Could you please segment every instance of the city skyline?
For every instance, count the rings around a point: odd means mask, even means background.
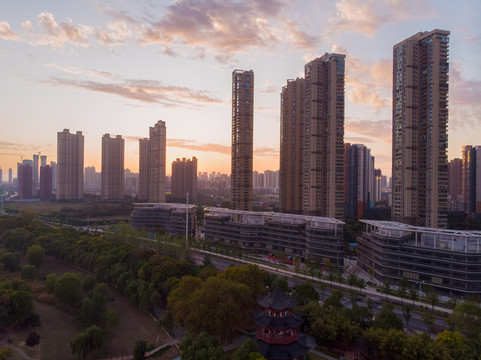
[[[159,119],[167,122],[167,165],[179,157],[198,157],[199,171],[230,173],[231,97],[231,73],[234,68],[252,69],[256,76],[254,123],[254,170],[279,169],[280,93],[287,80],[302,76],[304,64],[328,52],[346,53],[346,107],[345,142],[364,144],[371,149],[378,168],[389,176],[391,172],[391,148],[392,46],[420,31],[443,29],[450,31],[449,116],[448,159],[460,158],[462,145],[480,143],[476,136],[481,118],[480,96],[481,92],[481,33],[478,26],[481,15],[481,3],[474,1],[452,2],[356,1],[352,0],[294,2],[268,0],[261,2],[200,1],[190,2],[180,1],[155,5],[144,2],[107,3],[81,2],[62,6],[55,2],[1,3],[0,11],[0,63],[4,70],[0,76],[0,104],[2,111],[0,166],[5,172],[11,167],[16,173],[16,164],[40,152],[56,162],[56,133],[65,128],[82,132],[85,138],[85,166],[101,167],[101,138],[104,133],[120,134],[125,140],[125,167],[138,172],[138,139],[148,136],[148,127]]]

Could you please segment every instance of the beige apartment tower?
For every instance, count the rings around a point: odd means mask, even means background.
[[[280,207],[281,211],[286,213],[301,214],[303,203],[303,173],[304,151],[304,103],[305,81],[302,77],[295,80],[288,80],[286,85],[282,88],[281,97],[280,132],[280,156],[279,189]]]
[[[110,134],[105,134],[102,138],[102,162],[101,167],[101,199],[122,199],[124,195],[124,154],[125,142],[123,138],[119,135],[114,138],[110,137]]]
[[[435,30],[429,32],[421,32],[393,46],[393,127],[392,152],[393,180],[392,191],[393,195],[392,220],[417,226],[446,228],[447,224],[447,208],[448,164],[447,157],[448,135],[447,131],[448,119],[448,78],[449,66],[448,61],[449,31]]]
[[[84,137],[81,131],[77,131],[76,134],[70,134],[68,129],[64,129],[63,131],[57,133],[57,178],[56,195],[57,199],[68,200],[83,199],[84,175]]]
[[[139,139],[139,195],[140,199],[153,203],[165,203],[165,193],[166,153],[166,127],[164,121],[159,120],[154,126],[149,128],[149,138]]]
[[[344,187],[344,95],[345,71],[345,54],[327,53],[321,57],[314,60],[305,65],[304,131],[303,211],[305,215],[319,216],[343,219]]]
[[[188,199],[190,203],[197,201],[197,158],[193,156],[192,160],[184,158],[177,158],[172,164],[171,191],[171,198],[178,202],[186,202],[188,192]]]
[[[254,75],[253,71],[234,70],[232,74],[232,149],[231,180],[232,208],[236,210],[252,210],[253,162],[253,135],[254,91]]]

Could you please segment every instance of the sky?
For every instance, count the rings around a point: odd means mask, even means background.
[[[125,137],[125,167],[138,172],[138,138],[148,137],[149,129],[159,120],[165,121],[167,129],[167,173],[171,173],[171,163],[177,158],[198,157],[198,171],[230,173],[231,109],[231,74],[234,69],[253,70],[255,75],[254,150],[254,171],[279,170],[280,93],[287,80],[302,76],[307,62],[328,52],[346,53],[346,75],[345,142],[365,144],[375,157],[376,167],[389,176],[391,172],[391,144],[392,46],[420,31],[450,30],[449,159],[461,156],[461,147],[466,144],[481,145],[481,1],[421,0],[249,0],[245,1],[223,0],[158,1],[134,0],[0,0],[0,165],[5,175],[11,167],[15,177],[17,163],[36,154],[47,155],[47,161],[56,161],[57,132],[67,129],[72,133],[82,131],[85,137],[85,165],[101,169],[101,138],[104,133]]]

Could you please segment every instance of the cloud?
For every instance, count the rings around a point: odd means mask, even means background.
[[[434,7],[430,6],[429,1],[425,0],[339,0],[336,4],[336,8],[337,12],[330,17],[328,33],[332,34],[341,31],[347,31],[359,33],[369,37],[374,37],[376,31],[386,23],[394,23],[408,20],[423,19],[433,17],[436,15]]]
[[[272,112],[279,113],[279,108],[275,106],[258,106],[260,107],[255,107],[256,112],[257,111],[261,111]]]
[[[387,143],[391,143],[392,139],[392,125],[391,120],[363,120],[351,118],[350,120],[346,119],[345,128],[346,132],[350,132],[358,134],[367,136],[381,140]]]
[[[93,28],[83,25],[75,26],[70,19],[63,20],[58,24],[51,13],[41,12],[38,16],[38,23],[43,32],[35,44],[44,46],[49,45],[58,48],[62,48],[67,42],[77,46],[82,44],[87,46],[87,37],[93,32]]]
[[[344,141],[345,143],[356,144],[364,144],[375,143],[375,141],[373,139],[365,137],[359,137],[345,136]]]
[[[259,92],[262,93],[275,93],[279,91],[273,86],[268,80],[264,85],[264,86],[259,89]]]
[[[279,149],[277,148],[273,148],[263,147],[261,148],[255,148],[253,154],[254,152],[254,157],[257,156],[269,156],[267,157],[275,156],[279,156]]]
[[[31,159],[33,154],[40,152],[44,155],[52,156],[56,156],[56,149],[56,145],[51,144],[31,145],[33,144],[16,143],[5,141],[0,141],[0,148],[8,149],[8,152],[2,153],[0,155],[5,156],[18,156],[20,161],[20,157],[23,157],[25,159]],[[45,152],[51,153],[55,155],[50,155]]]
[[[159,81],[151,80],[123,80],[116,82],[109,83],[87,80],[80,80],[51,77],[46,83],[59,86],[67,86],[79,88],[95,92],[120,96],[132,100],[149,103],[158,103],[170,107],[190,105],[197,105],[200,103],[222,103],[222,100],[209,95],[208,91],[197,91],[184,87],[167,85]]]
[[[319,37],[312,36],[298,29],[297,25],[294,21],[290,20],[285,20],[284,22],[287,32],[287,39],[290,44],[297,48],[308,50],[316,48],[316,47],[320,41]]]
[[[207,152],[214,152],[229,155],[231,154],[231,147],[225,145],[208,143],[206,144],[198,144],[197,141],[188,139],[167,139],[167,147],[174,147],[184,149],[200,151]]]
[[[1,21],[0,24],[0,37],[5,40],[21,41],[19,40],[21,40],[16,34],[10,27],[9,23],[5,21]]]

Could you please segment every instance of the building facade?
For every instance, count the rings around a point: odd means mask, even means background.
[[[449,162],[448,167],[448,207],[449,211],[463,211],[462,198],[462,159],[456,158]]]
[[[481,155],[478,151],[481,147],[474,147],[470,145],[462,146],[462,157],[461,180],[461,184],[462,200],[463,206],[462,210],[468,213],[476,213],[477,181],[478,169],[477,165],[478,161],[477,157]]]
[[[57,178],[56,195],[57,199],[68,200],[83,199],[84,175],[84,137],[81,131],[77,131],[76,134],[71,134],[67,128],[62,131],[57,133]]]
[[[290,214],[233,210],[223,208],[207,207],[205,215],[205,237],[210,241],[228,246],[233,246],[262,255],[269,256],[280,254],[292,259],[297,256],[314,260],[319,260],[323,265],[328,264],[335,266],[342,272],[344,261],[344,255],[343,222],[332,218],[318,217]]]
[[[29,199],[33,198],[33,192],[32,194],[33,186],[33,169],[32,164],[22,163],[23,164],[18,164],[17,168],[18,188],[18,197],[21,199]]]
[[[303,213],[307,215],[330,217],[339,219],[343,218],[344,202],[344,93],[345,55],[339,54],[326,54],[314,60],[305,65],[304,133]]]
[[[139,139],[139,199],[153,203],[161,203],[165,202],[166,179],[166,127],[164,121],[160,120],[153,126],[149,128],[149,138]]]
[[[49,165],[45,165],[40,167],[40,181],[39,196],[40,200],[45,201],[51,200],[50,199],[52,195],[52,169]]]
[[[404,276],[412,283],[413,287],[422,283],[431,286],[440,294],[450,296],[468,296],[472,294],[481,294],[481,231],[463,231],[434,228],[418,227],[402,223],[385,221],[361,220],[366,226],[366,230],[358,240],[358,263],[361,268],[367,271],[371,270],[378,281],[398,285]]]
[[[119,135],[114,138],[110,137],[110,134],[105,134],[102,138],[102,146],[101,195],[101,199],[122,199],[124,196],[124,154],[125,142],[123,138]]]
[[[171,189],[171,198],[179,202],[184,202],[187,200],[186,195],[187,194],[191,203],[197,201],[197,158],[193,156],[192,160],[184,158],[177,158],[172,164]]]
[[[443,228],[447,226],[447,152],[448,140],[447,136],[448,108],[448,76],[449,68],[448,57],[449,31],[435,30],[429,32],[419,33],[393,46],[393,128],[392,152],[393,182],[392,189],[393,195],[392,220],[414,225]]]
[[[279,182],[279,199],[281,212],[301,214],[303,209],[303,192],[304,150],[304,109],[305,81],[302,77],[295,80],[288,80],[286,85],[282,88],[281,97],[280,126],[280,159]]]
[[[147,229],[145,230],[161,231],[163,230],[167,232],[171,235],[176,235],[185,234],[186,228],[189,233],[189,236],[195,236],[196,228],[196,219],[195,215],[196,206],[192,205],[169,203],[135,203],[130,217],[131,221],[131,227],[138,230]],[[185,224],[187,220],[189,224]]]
[[[232,74],[232,141],[231,170],[231,180],[232,208],[239,210],[252,210],[253,144],[254,106],[254,75],[253,71],[234,70]]]

